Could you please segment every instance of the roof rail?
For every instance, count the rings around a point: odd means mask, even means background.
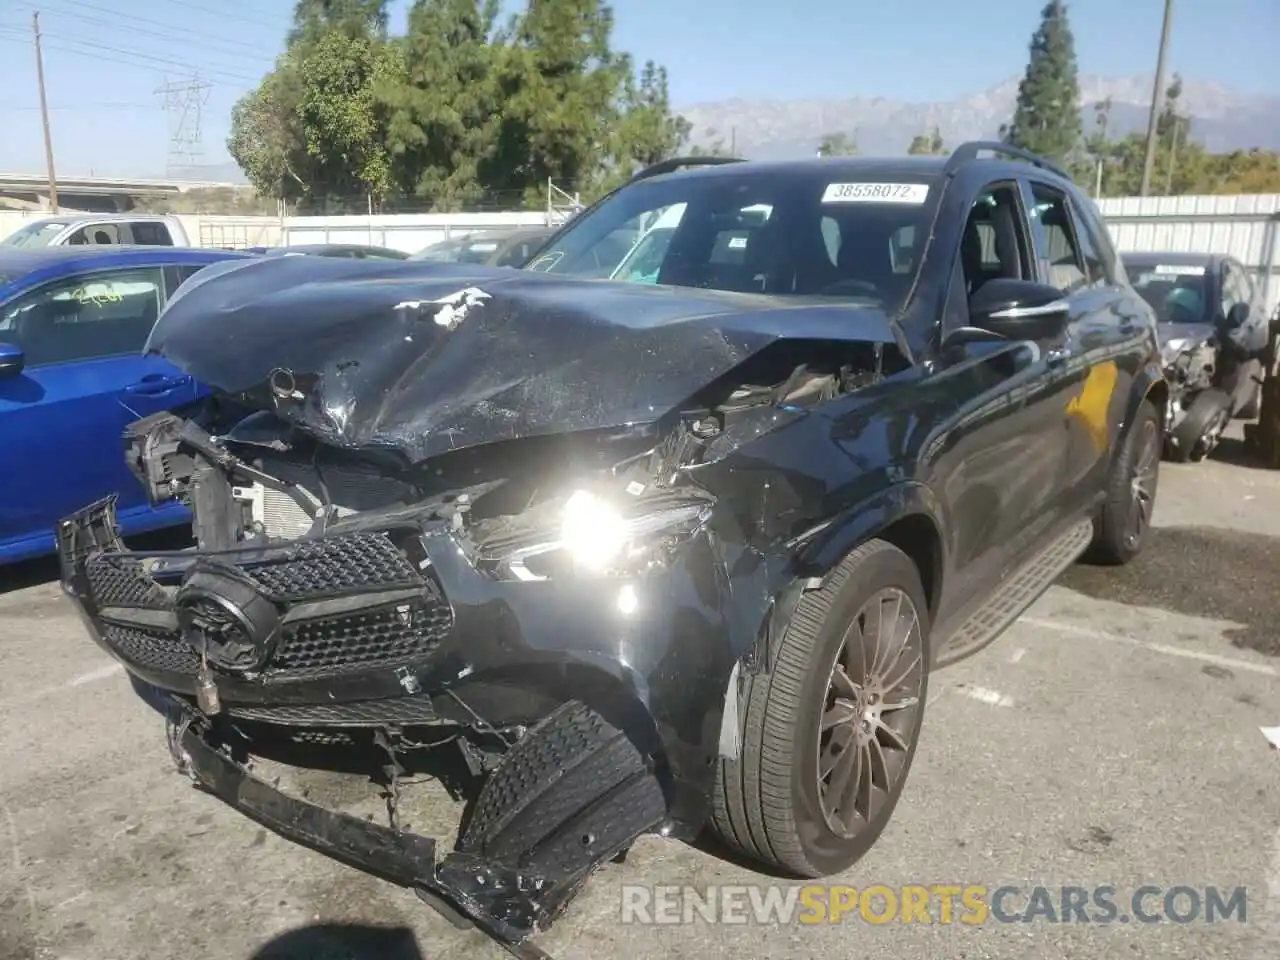
[[[651,165],[643,169],[634,175],[629,182],[634,183],[642,180],[676,171],[682,167],[699,166],[708,166],[744,162],[743,158],[712,156],[692,156],[671,158]]]
[[[1072,179],[1065,169],[1047,158],[1034,153],[1000,141],[970,141],[960,145],[952,152],[945,165],[945,171],[951,172],[962,164],[975,159],[980,152],[987,151],[1023,160],[1043,169],[1048,170],[1068,180]]]

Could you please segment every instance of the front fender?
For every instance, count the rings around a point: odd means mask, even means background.
[[[823,526],[798,539],[804,542],[797,544],[797,567],[803,576],[825,580],[844,557],[860,544],[896,527],[908,520],[927,523],[934,541],[932,548],[938,551],[929,564],[934,569],[921,571],[927,587],[935,572],[945,569],[938,504],[933,492],[926,484],[916,481],[908,481],[889,486],[845,510]],[[934,583],[930,592],[936,596],[938,584]],[[891,534],[888,539],[897,543],[897,538]],[[919,564],[922,558],[912,556]]]
[[[1164,428],[1167,413],[1168,385],[1158,360],[1152,359],[1142,367],[1134,378],[1115,445],[1111,454],[1113,461],[1117,452],[1127,439],[1129,430],[1135,419],[1142,402],[1149,400],[1155,408],[1160,425]]]

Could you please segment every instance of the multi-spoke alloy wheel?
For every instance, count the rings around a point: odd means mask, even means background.
[[[1125,533],[1125,545],[1132,550],[1138,546],[1150,523],[1153,511],[1157,486],[1161,444],[1157,424],[1152,420],[1146,420],[1140,424],[1131,482],[1131,509],[1129,523]]]
[[[912,601],[902,590],[892,587],[878,590],[856,614],[846,630],[830,673],[819,735],[818,788],[823,814],[829,828],[840,837],[852,837],[864,829],[884,804],[904,770],[919,706],[923,667],[920,617]]]
[[[741,678],[741,756],[719,763],[712,818],[718,834],[745,854],[795,875],[812,877],[836,875],[854,863],[879,839],[903,791],[917,746],[926,703],[931,660],[929,604],[917,561],[897,546],[875,539],[853,549],[816,589],[806,589],[788,618],[766,670],[748,672]]]
[[[1113,460],[1105,498],[1095,518],[1093,540],[1088,555],[1094,561],[1107,564],[1127,564],[1143,549],[1154,511],[1164,433],[1158,409],[1149,401],[1142,401],[1136,410],[1134,419]],[[1172,443],[1172,447],[1181,450],[1181,440]],[[1182,429],[1185,418],[1174,431]]]

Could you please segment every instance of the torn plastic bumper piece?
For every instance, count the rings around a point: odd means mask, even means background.
[[[526,960],[546,959],[546,954],[525,940],[549,925],[581,887],[581,878],[563,878],[555,882],[471,855],[454,852],[437,861],[435,839],[403,832],[288,796],[261,779],[218,747],[210,727],[190,709],[176,703],[171,721],[175,734],[170,743],[180,767],[199,787],[278,835],[380,878],[422,892],[422,898],[456,924],[459,915],[504,946],[511,953]]]

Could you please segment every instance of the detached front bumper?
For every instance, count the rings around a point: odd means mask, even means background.
[[[396,884],[416,890],[422,899],[459,927],[477,927],[523,960],[541,960],[547,955],[526,940],[537,931],[546,929],[581,887],[586,871],[551,878],[538,873],[536,864],[523,871],[464,852],[452,852],[438,860],[435,839],[402,832],[288,796],[256,776],[231,754],[207,719],[175,699],[169,716],[170,746],[179,767],[198,786],[256,822],[287,839]]]

